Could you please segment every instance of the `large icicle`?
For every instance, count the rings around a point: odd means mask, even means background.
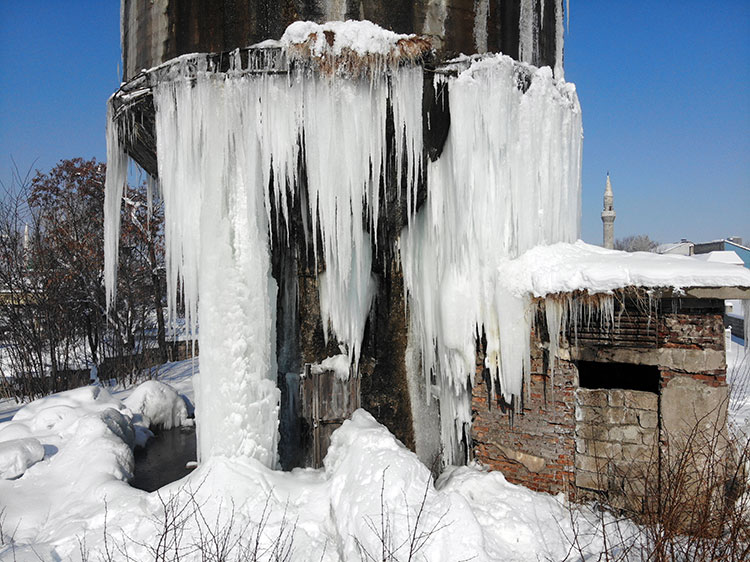
[[[206,70],[199,70],[194,82],[178,70],[173,80],[160,82],[154,90],[159,174],[165,206],[165,226],[170,304],[174,308],[177,282],[183,286],[186,310],[193,329],[200,314],[201,372],[195,379],[199,456],[203,459],[216,454],[250,456],[269,466],[276,466],[279,391],[276,387],[275,344],[275,317],[276,285],[270,274],[267,215],[264,203],[263,180],[271,163],[263,158],[259,136],[262,130],[259,121],[263,78],[224,79]]]
[[[455,421],[454,435],[447,437],[444,422],[443,441],[449,462],[458,460],[464,424],[470,422],[468,380],[475,371],[475,337],[483,330],[487,340],[487,366],[491,368],[507,403],[521,393],[524,371],[528,374],[531,316],[529,292],[517,289],[505,272],[511,260],[535,245],[577,240],[579,229],[580,171],[582,139],[581,113],[574,87],[553,79],[550,68],[537,69],[516,63],[506,56],[475,57],[467,70],[448,80],[451,128],[440,159],[428,165],[428,199],[414,222],[402,235],[401,252],[405,283],[421,337],[426,381],[434,372],[441,383],[441,419]]]
[[[107,152],[107,172],[105,182],[104,221],[104,273],[107,308],[113,306],[116,298],[118,258],[120,234],[120,212],[123,193],[126,186],[129,160],[120,141],[118,127],[113,118],[111,105],[108,105],[106,130]]]
[[[384,168],[387,85],[383,79],[372,81],[319,77],[309,79],[305,87],[304,118],[305,158],[313,232],[321,232],[326,273],[319,277],[319,290],[325,331],[330,327],[335,335],[347,345],[350,358],[357,363],[366,319],[374,292],[374,283],[371,277],[371,242],[363,216],[363,208],[372,209],[378,206],[378,186],[381,172]]]

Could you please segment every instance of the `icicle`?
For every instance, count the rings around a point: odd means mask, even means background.
[[[475,0],[474,5],[474,10],[475,14],[474,21],[474,27],[473,31],[475,48],[477,53],[483,53],[487,52],[488,38],[488,22],[489,0]]]
[[[326,273],[319,278],[319,291],[325,328],[328,329],[328,319],[335,335],[346,344],[353,363],[358,363],[364,327],[373,294],[371,275],[371,242],[361,208],[377,209],[379,205],[377,186],[384,166],[387,87],[384,78],[369,85],[365,80],[346,80],[335,78],[312,78],[305,88],[304,99],[305,108],[303,119],[308,190],[313,233],[321,232]],[[313,238],[317,256],[317,235]],[[371,220],[378,220],[376,213]]]
[[[165,207],[165,231],[170,309],[173,317],[178,283],[182,286],[190,329],[195,335],[200,311],[201,370],[194,380],[200,458],[218,454],[251,456],[269,467],[276,465],[279,391],[276,387],[275,336],[276,282],[271,278],[267,217],[264,202],[264,163],[259,143],[261,79],[225,79],[200,71],[194,81],[182,76],[159,84],[155,89],[158,168]]]
[[[563,14],[563,6],[561,1],[555,1],[555,20],[556,24],[555,35],[555,62],[554,75],[557,80],[564,80],[564,66],[563,62],[564,50],[564,39],[565,25]],[[570,11],[566,7],[565,11],[565,15],[568,16]]]
[[[554,387],[555,361],[558,353],[560,333],[562,328],[563,312],[563,306],[558,297],[547,297],[545,300],[545,314],[549,339],[549,365],[552,387]]]
[[[422,159],[423,134],[422,115],[422,105],[423,71],[421,67],[406,67],[399,70],[392,75],[390,97],[393,108],[393,114],[395,134],[396,174],[399,199],[401,194],[402,183],[406,190],[407,200],[407,219],[410,221],[416,209],[416,194],[423,164]],[[377,209],[374,209],[373,228],[377,228]],[[405,183],[401,180],[404,162],[406,165]]]
[[[750,299],[743,300],[744,333],[744,340],[746,348],[750,349]]]
[[[536,3],[529,0],[521,1],[519,23],[519,60],[533,65],[535,26],[536,15],[535,11]]]
[[[113,115],[111,103],[108,103],[106,132],[107,140],[107,171],[105,183],[104,222],[104,273],[107,308],[113,307],[116,299],[117,287],[117,276],[120,228],[120,211],[123,193],[126,184],[129,159],[120,142],[118,127]]]

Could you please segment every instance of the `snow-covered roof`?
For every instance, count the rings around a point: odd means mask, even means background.
[[[663,255],[646,252],[635,252],[631,253],[606,249],[579,241],[573,244],[561,243],[533,248],[514,260],[509,260],[499,267],[500,277],[515,294],[530,294],[536,297],[584,290],[593,293],[603,293],[627,287],[686,289],[694,287],[731,287],[750,288],[750,271],[726,263],[708,262],[681,255]]]
[[[660,254],[676,253],[681,254],[684,252],[690,253],[689,252],[690,247],[694,245],[692,242],[682,241],[682,242],[662,244],[656,247],[656,252]]]
[[[735,241],[739,239],[721,238],[722,239],[717,239],[705,242],[696,243],[696,245],[703,245],[712,244],[727,243],[732,245],[746,250],[750,250],[750,247]]]
[[[713,251],[705,254],[698,254],[693,256],[693,258],[703,261],[715,263],[721,263],[744,266],[744,261],[739,257],[735,251]]]

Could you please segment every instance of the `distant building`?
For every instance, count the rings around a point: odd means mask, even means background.
[[[656,252],[660,254],[666,254],[687,255],[685,256],[693,255],[693,250],[694,244],[686,239],[682,239],[680,242],[674,243],[661,244],[656,248]]]
[[[603,246],[608,249],[614,249],[614,223],[616,216],[613,206],[613,193],[610,180],[609,173],[607,173],[605,192],[604,197],[603,210],[601,214],[601,218],[603,223]]]
[[[743,239],[735,236],[723,239],[704,243],[699,243],[694,245],[693,251],[694,255],[707,254],[711,252],[722,252],[726,251],[733,252],[741,259],[745,267],[750,268],[750,247],[743,245]]]

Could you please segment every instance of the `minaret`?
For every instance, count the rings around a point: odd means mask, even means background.
[[[603,246],[608,249],[614,249],[614,223],[616,216],[613,206],[613,193],[610,181],[609,173],[607,173],[606,185],[604,197],[604,205],[601,217],[603,224]]]

